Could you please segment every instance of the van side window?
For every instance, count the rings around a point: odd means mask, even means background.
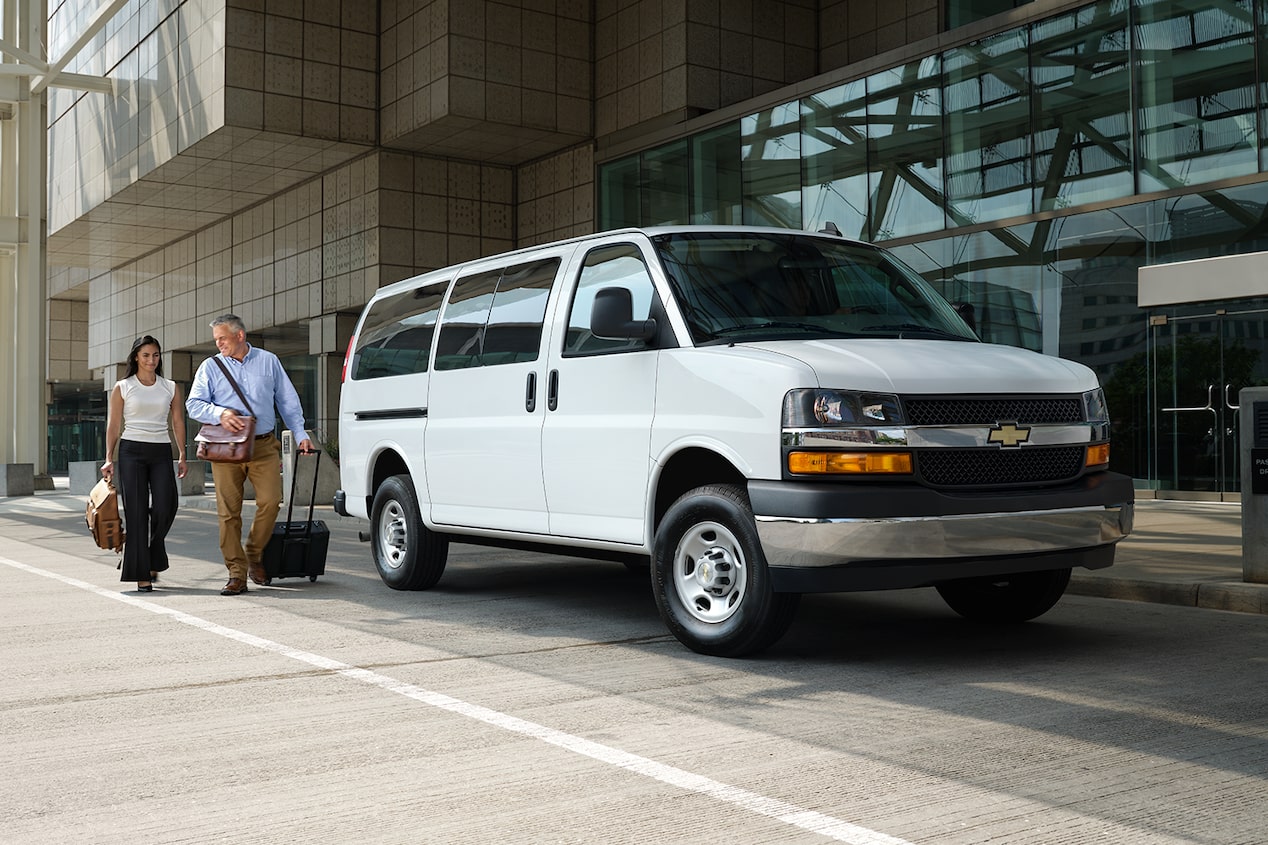
[[[435,365],[435,370],[447,370],[481,366],[480,358],[484,332],[501,270],[494,270],[462,277],[455,282],[440,326]]]
[[[445,288],[442,284],[413,290],[380,300],[371,306],[363,322],[350,368],[351,379],[359,380],[426,372],[435,325]]]
[[[564,356],[605,354],[646,349],[646,341],[637,340],[603,339],[594,336],[590,330],[591,311],[597,290],[611,287],[622,287],[631,291],[633,302],[633,320],[644,320],[649,317],[655,293],[653,282],[639,249],[634,245],[622,244],[596,248],[586,256],[573,297],[563,351]]]
[[[487,366],[496,364],[535,361],[539,354],[547,301],[561,262],[558,257],[505,268],[499,280],[483,338],[482,363]]]

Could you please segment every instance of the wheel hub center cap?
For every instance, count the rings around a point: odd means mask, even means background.
[[[721,549],[714,548],[702,555],[697,562],[696,571],[696,579],[702,589],[708,593],[719,596],[724,595],[731,587],[733,565],[727,553]]]

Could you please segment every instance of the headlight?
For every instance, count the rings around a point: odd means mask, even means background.
[[[785,397],[783,407],[783,427],[788,428],[814,428],[828,426],[843,426],[850,427],[903,425],[903,420],[897,397],[893,395],[813,388],[790,390]]]
[[[1100,388],[1083,393],[1086,421],[1108,423],[1109,419],[1108,410],[1103,390]]]

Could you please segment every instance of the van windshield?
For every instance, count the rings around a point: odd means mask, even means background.
[[[915,273],[880,248],[797,233],[704,232],[661,234],[653,240],[696,344],[816,338],[913,338],[976,341],[976,336],[947,302]]]

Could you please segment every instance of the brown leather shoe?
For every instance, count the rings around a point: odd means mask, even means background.
[[[264,585],[268,583],[268,577],[265,569],[262,564],[254,564],[249,566],[249,574],[250,580],[258,585]]]
[[[232,596],[248,592],[248,587],[245,580],[237,578],[230,578],[226,584],[222,589],[220,594],[223,596]]]

